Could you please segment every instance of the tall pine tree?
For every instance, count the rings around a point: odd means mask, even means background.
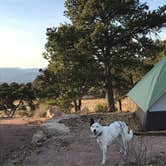
[[[142,3],[138,0],[96,0],[67,0],[65,4],[66,8],[65,14],[71,21],[73,25],[77,29],[85,32],[78,41],[84,43],[84,49],[88,51],[98,64],[103,72],[103,76],[104,86],[107,93],[109,110],[114,112],[115,108],[114,102],[113,83],[113,78],[116,74],[116,69],[118,65],[123,73],[123,65],[132,62],[138,62],[142,63],[147,56],[147,50],[154,48],[153,41],[150,36],[150,34],[157,33],[161,30],[160,29],[166,26],[166,6],[161,7],[156,10],[150,11],[148,6],[146,3]],[[130,63],[134,66],[136,64]]]

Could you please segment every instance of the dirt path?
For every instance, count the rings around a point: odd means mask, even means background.
[[[101,164],[102,155],[96,140],[90,138],[91,134],[89,128],[89,117],[85,116],[80,117],[82,118],[78,118],[71,120],[67,120],[61,121],[69,127],[72,132],[70,136],[61,140],[56,139],[56,138],[46,145],[47,146],[42,147],[38,153],[33,153],[33,157],[30,157],[28,160],[24,161],[23,166],[46,166],[44,165],[51,166],[100,166]],[[153,156],[161,154],[166,152],[166,141],[164,136],[160,137],[147,136],[143,138],[143,141],[146,145],[147,150],[146,154]],[[106,166],[118,166],[122,164],[127,158],[122,157],[118,152],[117,145],[115,144],[109,148],[107,155],[107,161]],[[135,148],[131,148],[131,152],[129,158],[136,157],[132,155],[136,150],[140,150],[140,146],[139,144],[142,139],[141,137],[135,137],[132,145]],[[111,119],[107,116],[103,116],[102,119],[103,119],[102,123],[108,123]],[[132,124],[134,119],[131,117],[126,117],[126,121]],[[144,160],[141,157],[140,160]],[[153,166],[159,166],[158,164]],[[144,156],[145,156],[145,154],[141,154]],[[121,116],[119,119],[121,120]]]
[[[101,166],[101,152],[97,143],[94,139],[90,138],[91,134],[89,128],[89,116],[83,116],[75,119],[62,121],[66,126],[69,126],[71,132],[68,136],[61,138],[53,137],[46,143],[42,146],[32,150],[27,156],[23,158],[23,161],[15,163],[13,162],[4,162],[3,166],[11,166],[15,165],[20,166]],[[17,126],[15,121],[9,120],[9,121],[5,120],[0,122],[0,131],[1,135],[0,136],[2,140],[0,144],[1,149],[1,157],[6,160],[10,156],[4,156],[13,151],[21,146],[29,147],[32,135],[35,130],[36,126],[31,125],[27,125],[29,122],[22,120],[17,121]],[[166,137],[162,136],[159,137],[149,136],[144,137],[144,142],[146,142],[148,151],[152,152],[152,155],[157,155],[166,153]],[[117,146],[114,144],[109,148],[107,156],[107,161],[106,166],[117,166],[125,160],[118,152]],[[107,116],[100,117],[103,118],[102,124],[106,124],[116,118]],[[134,148],[138,150],[139,148],[139,141],[141,138],[135,136],[133,144]],[[125,121],[126,121],[131,125],[135,120],[130,117],[126,117]],[[20,150],[19,155],[22,155],[24,151]],[[121,120],[122,116],[117,119]],[[154,165],[152,166],[158,166],[158,164]],[[132,148],[132,154],[134,152]],[[2,152],[3,148],[3,154]]]
[[[70,142],[70,145],[63,145],[65,146],[58,149],[57,148],[54,142],[46,148],[43,148],[40,152],[40,153],[34,155],[23,163],[23,166],[46,166],[44,165],[51,166],[101,166],[102,154],[97,143],[93,140],[85,140],[75,141],[73,138],[73,142]],[[123,163],[125,158],[121,158],[123,157],[117,152],[117,148],[114,144],[113,146],[109,148],[107,155],[107,162],[105,166],[120,166],[122,162]],[[152,148],[156,150],[152,152],[158,154],[161,152],[165,151],[166,144],[165,143],[165,138],[163,137],[155,138],[149,137],[146,139],[150,140],[154,144],[158,143],[158,140],[160,140],[160,147],[157,145]],[[64,143],[69,144],[69,141]],[[152,165],[155,166],[160,166],[158,165]]]
[[[34,121],[29,118],[16,118],[12,119],[0,119],[0,165],[1,165],[9,158],[14,158],[18,150],[28,146],[30,145],[31,140],[33,133],[34,133],[39,121],[34,120]],[[33,125],[33,122],[37,122],[36,124],[34,123]]]

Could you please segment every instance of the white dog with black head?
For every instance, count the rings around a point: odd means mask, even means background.
[[[97,121],[93,121],[95,120],[91,118],[90,124],[90,128],[92,132],[97,139],[97,143],[98,142],[103,154],[102,166],[103,165],[104,165],[106,161],[106,154],[108,145],[109,145],[115,140],[120,138],[121,142],[121,148],[120,152],[126,155],[128,146],[128,142],[132,139],[133,135],[133,134],[132,130],[129,131],[128,127],[125,122],[120,121],[116,121],[112,123],[108,126],[103,126]]]

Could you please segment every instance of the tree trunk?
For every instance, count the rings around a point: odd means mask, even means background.
[[[122,113],[122,104],[120,99],[118,100],[119,104],[119,108],[121,113]]]
[[[14,115],[17,109],[16,107],[14,108],[13,108],[10,114],[10,118],[12,118]]]
[[[80,98],[78,101],[78,108],[80,112],[81,110],[82,102]]]
[[[115,110],[115,106],[114,101],[113,92],[111,84],[107,84],[109,85],[106,87],[107,98],[108,104],[108,111],[110,112],[114,112]]]
[[[74,100],[75,113],[76,112],[78,112],[79,111],[80,113],[82,104],[81,99],[77,99],[79,100]]]
[[[106,76],[106,91],[107,95],[108,107],[108,111],[110,112],[114,112],[115,110],[114,96],[113,92],[112,81],[112,79],[111,69],[108,63],[107,68],[107,69],[106,73],[107,71]]]
[[[8,116],[6,117],[10,117],[10,111],[8,109],[4,108],[4,113]]]
[[[7,117],[10,117],[10,112],[8,108],[4,105],[0,105],[0,110],[1,108],[4,112],[6,116],[7,114]]]
[[[77,105],[77,100],[74,100],[74,104],[75,112],[78,112]]]
[[[14,107],[11,112],[10,115],[11,119],[13,117],[18,107],[22,104],[23,104],[23,102],[21,98],[17,106]]]

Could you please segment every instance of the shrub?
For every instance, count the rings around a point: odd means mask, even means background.
[[[98,104],[97,106],[96,104],[95,111],[96,112],[108,112],[108,108],[107,104]]]
[[[86,114],[90,113],[90,111],[88,107],[83,107],[81,111],[82,113],[86,113]]]
[[[133,139],[131,143],[130,143],[128,154],[127,156],[122,156],[123,161],[123,163],[124,161],[123,166],[146,166],[151,165],[150,162],[152,161],[153,155],[155,155],[154,153],[152,156],[153,149],[152,151],[152,146],[151,142],[147,141],[142,137],[140,137],[139,140],[135,141]],[[139,143],[136,143],[137,142]]]

